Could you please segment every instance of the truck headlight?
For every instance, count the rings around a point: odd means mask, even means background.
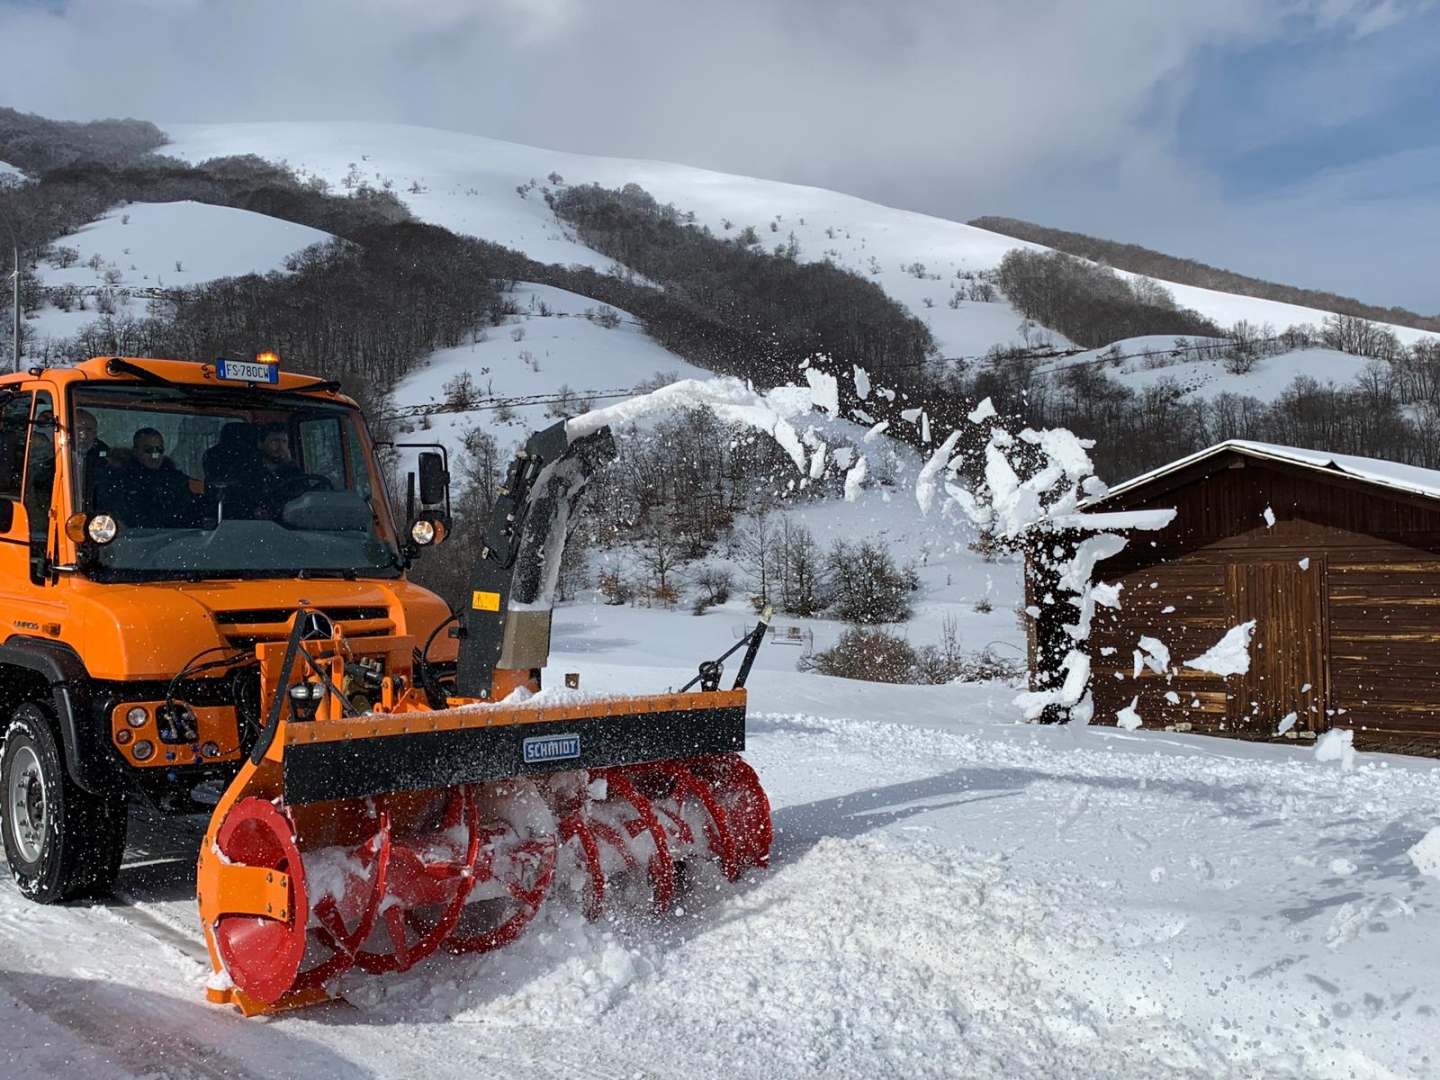
[[[114,518],[107,514],[96,514],[88,519],[85,531],[90,540],[99,545],[105,545],[113,541],[118,533],[118,525]]]

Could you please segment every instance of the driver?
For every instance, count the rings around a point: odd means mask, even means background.
[[[302,469],[292,460],[288,428],[283,422],[273,422],[262,426],[260,435],[261,470],[259,476],[260,501],[266,516],[273,518],[277,516],[285,501],[297,494],[299,490],[293,481],[304,475]]]

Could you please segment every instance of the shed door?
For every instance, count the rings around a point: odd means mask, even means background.
[[[1284,718],[1293,711],[1297,717],[1293,730],[1324,730],[1324,633],[1322,591],[1323,563],[1313,558],[1305,570],[1295,560],[1233,563],[1228,566],[1228,605],[1231,626],[1255,619],[1256,625],[1252,642],[1250,671],[1233,679],[1228,711],[1229,722],[1239,731],[1260,736],[1274,734]]]

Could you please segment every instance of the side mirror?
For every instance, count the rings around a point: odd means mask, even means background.
[[[419,454],[419,495],[421,505],[427,507],[447,504],[448,498],[449,475],[441,454],[427,451]]]

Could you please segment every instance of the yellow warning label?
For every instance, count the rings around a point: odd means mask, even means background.
[[[474,591],[472,599],[472,608],[476,610],[499,612],[500,608],[500,594],[496,592]]]

